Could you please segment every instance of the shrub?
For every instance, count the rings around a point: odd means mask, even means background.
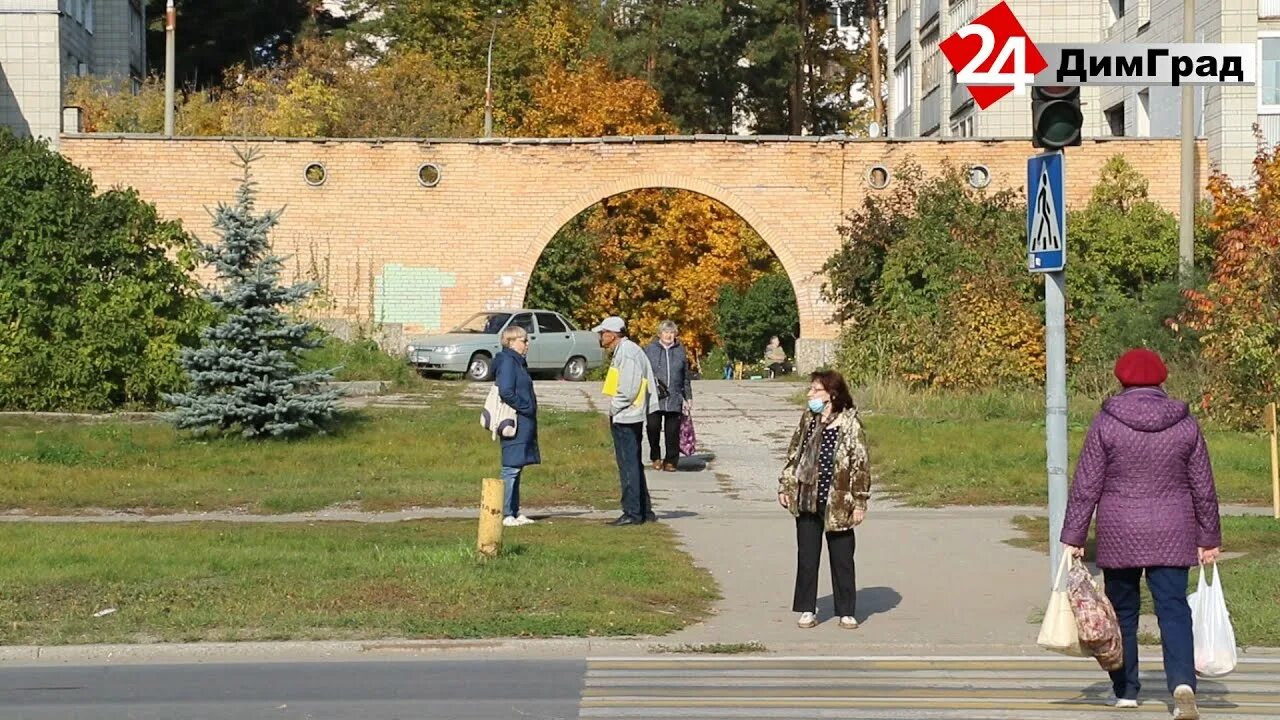
[[[19,410],[109,410],[123,406],[148,407],[159,404],[163,393],[179,390],[186,381],[176,359],[180,347],[197,343],[199,329],[211,315],[211,309],[197,297],[197,285],[188,273],[194,266],[194,241],[177,222],[166,221],[132,190],[112,190],[96,195],[91,177],[37,140],[20,140],[0,129],[0,327],[0,408]]]

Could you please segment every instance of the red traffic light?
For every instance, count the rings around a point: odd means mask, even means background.
[[[1070,95],[1079,89],[1074,86],[1040,86],[1036,88],[1042,96],[1050,98],[1064,98]]]

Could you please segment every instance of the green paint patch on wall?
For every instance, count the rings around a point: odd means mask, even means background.
[[[374,311],[377,322],[420,325],[426,328],[439,328],[441,324],[442,290],[456,286],[456,275],[433,268],[413,267],[390,263],[383,266],[382,273],[374,279]]]

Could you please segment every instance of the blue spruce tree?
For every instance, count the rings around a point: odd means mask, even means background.
[[[272,253],[268,236],[283,211],[253,212],[257,184],[251,180],[250,166],[257,159],[257,150],[236,151],[244,175],[233,206],[220,202],[212,217],[221,243],[200,245],[203,259],[214,266],[218,281],[203,294],[220,313],[221,322],[203,331],[200,347],[183,349],[180,360],[191,382],[187,392],[165,396],[176,408],[170,415],[177,428],[219,432],[238,430],[246,437],[277,436],[323,429],[338,411],[338,393],[321,385],[333,376],[330,370],[299,372],[298,352],[318,346],[313,324],[292,320],[286,313],[316,289],[309,282],[286,287],[279,282],[284,259]]]

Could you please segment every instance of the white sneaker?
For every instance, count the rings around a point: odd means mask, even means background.
[[[516,522],[515,525],[526,525],[535,523],[534,520],[522,514],[515,518]]]
[[[817,624],[817,620],[814,612],[805,612],[800,615],[797,624],[801,628],[814,628]]]
[[[512,527],[517,526],[521,524],[517,517],[511,516],[505,516],[502,521],[503,527]]]
[[[1131,709],[1140,707],[1137,699],[1118,698],[1111,704],[1118,709]]]
[[[857,629],[859,626],[857,620],[852,616],[842,616],[839,620],[839,626],[844,629]]]
[[[1173,694],[1175,708],[1172,717],[1176,720],[1198,720],[1200,716],[1194,692],[1190,686],[1184,684],[1176,687]]]

